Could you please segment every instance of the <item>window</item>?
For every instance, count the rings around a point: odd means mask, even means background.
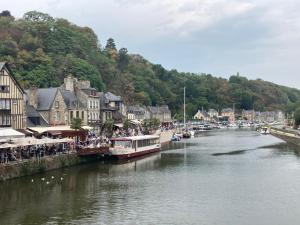
[[[59,101],[55,101],[55,108],[59,108]]]
[[[79,111],[76,111],[76,118],[79,118]]]
[[[84,110],[83,112],[82,110],[81,115],[82,120],[84,120]]]
[[[113,143],[113,147],[118,147],[127,148],[131,148],[132,146],[132,142],[130,141],[114,141]]]
[[[61,112],[57,111],[55,113],[55,119],[56,121],[60,121],[60,113]]]
[[[93,103],[93,108],[96,108],[96,104],[94,100]]]
[[[92,108],[92,101],[90,99],[89,103],[89,105],[90,103],[89,108]]]
[[[10,114],[0,114],[0,126],[4,127],[9,126],[11,126],[11,118]]]
[[[70,114],[70,118],[72,121],[73,117],[73,111],[71,111]]]
[[[9,86],[5,85],[0,85],[0,91],[1,93],[5,93],[9,92]]]
[[[0,109],[5,110],[10,110],[11,109],[10,100],[8,99],[0,99]]]

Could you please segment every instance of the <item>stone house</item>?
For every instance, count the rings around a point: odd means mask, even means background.
[[[38,88],[40,89],[33,87],[28,90],[26,90],[27,94],[27,99],[28,97],[27,103],[29,106],[33,106],[39,113],[49,125],[53,126],[58,125],[64,125],[68,124],[68,109],[67,105],[66,105],[62,94],[59,88]]]
[[[195,114],[193,118],[196,120],[199,120],[205,122],[210,122],[212,118],[209,114],[205,111],[198,110],[196,114]]]
[[[129,106],[127,109],[127,113],[128,119],[133,118],[137,120],[142,121],[146,119],[150,119],[150,114],[148,110],[143,106],[136,105],[134,106]]]
[[[80,118],[82,121],[82,125],[87,125],[88,123],[87,109],[83,104],[76,96],[74,92],[60,88],[60,90],[64,99],[66,106],[67,106],[68,116],[69,117],[65,118],[67,124],[71,124],[73,118]]]
[[[10,127],[14,129],[25,129],[26,125],[25,107],[24,100],[25,92],[15,78],[7,62],[0,62],[0,127]]]
[[[161,123],[170,123],[172,122],[171,111],[170,111],[168,106],[166,105],[162,105],[164,106],[148,106],[147,109],[148,110],[150,114],[150,118],[152,119],[154,118],[158,119]]]
[[[126,110],[125,106],[121,97],[114,94],[110,92],[105,92],[107,93],[100,93],[100,117],[103,124],[106,120],[111,119],[115,121],[113,122],[119,123],[123,121],[126,117]]]
[[[71,93],[72,93],[74,99],[76,98],[78,102],[77,107],[80,108],[79,113],[83,119],[84,123],[90,125],[95,126],[100,124],[100,94],[96,89],[91,87],[90,82],[91,81],[85,80],[79,81],[71,75],[68,75],[64,80],[64,85],[63,83],[62,88]],[[76,114],[78,110],[79,109],[76,109]]]

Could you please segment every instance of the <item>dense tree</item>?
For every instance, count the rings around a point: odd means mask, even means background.
[[[71,122],[70,128],[76,130],[77,130],[81,129],[82,123],[82,119],[80,118],[73,118]]]
[[[6,17],[15,18],[11,15],[10,11],[6,10],[5,10],[0,13],[0,17]]]
[[[214,77],[209,74],[203,74],[183,73],[176,70],[168,70],[158,64],[153,64],[137,54],[129,54],[126,48],[117,49],[114,39],[109,38],[104,48],[102,49],[97,36],[92,29],[75,25],[65,19],[54,18],[45,13],[34,11],[28,12],[20,19],[14,19],[9,11],[3,11],[0,15],[0,61],[8,61],[20,83],[26,88],[32,85],[39,87],[59,86],[63,81],[64,77],[70,73],[79,79],[89,79],[93,87],[100,91],[108,90],[122,96],[125,102],[129,104],[138,104],[153,105],[168,104],[176,118],[182,118],[183,106],[183,87],[186,86],[187,115],[191,118],[198,109],[203,107],[205,109],[214,108],[218,110],[235,104],[237,111],[243,109],[267,110],[282,109],[290,113],[300,106],[300,90],[281,86],[261,80],[249,80],[239,74],[232,76],[228,79]]]

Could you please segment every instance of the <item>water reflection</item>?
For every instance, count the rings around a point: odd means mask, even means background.
[[[118,162],[103,162],[69,168],[35,176],[18,179],[0,183],[0,224],[176,224],[215,224],[219,225],[286,224],[300,224],[297,208],[300,207],[300,200],[294,196],[299,196],[300,174],[299,148],[290,146],[271,136],[263,136],[251,131],[231,131],[206,133],[199,137],[174,144],[163,152],[134,160]],[[45,177],[45,181],[40,180]]]

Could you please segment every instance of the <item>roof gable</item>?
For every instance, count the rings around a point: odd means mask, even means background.
[[[13,81],[17,87],[22,93],[23,94],[25,94],[25,92],[19,83],[16,79],[11,69],[10,68],[9,64],[6,62],[0,62],[0,71],[6,68],[9,73],[10,76]]]

